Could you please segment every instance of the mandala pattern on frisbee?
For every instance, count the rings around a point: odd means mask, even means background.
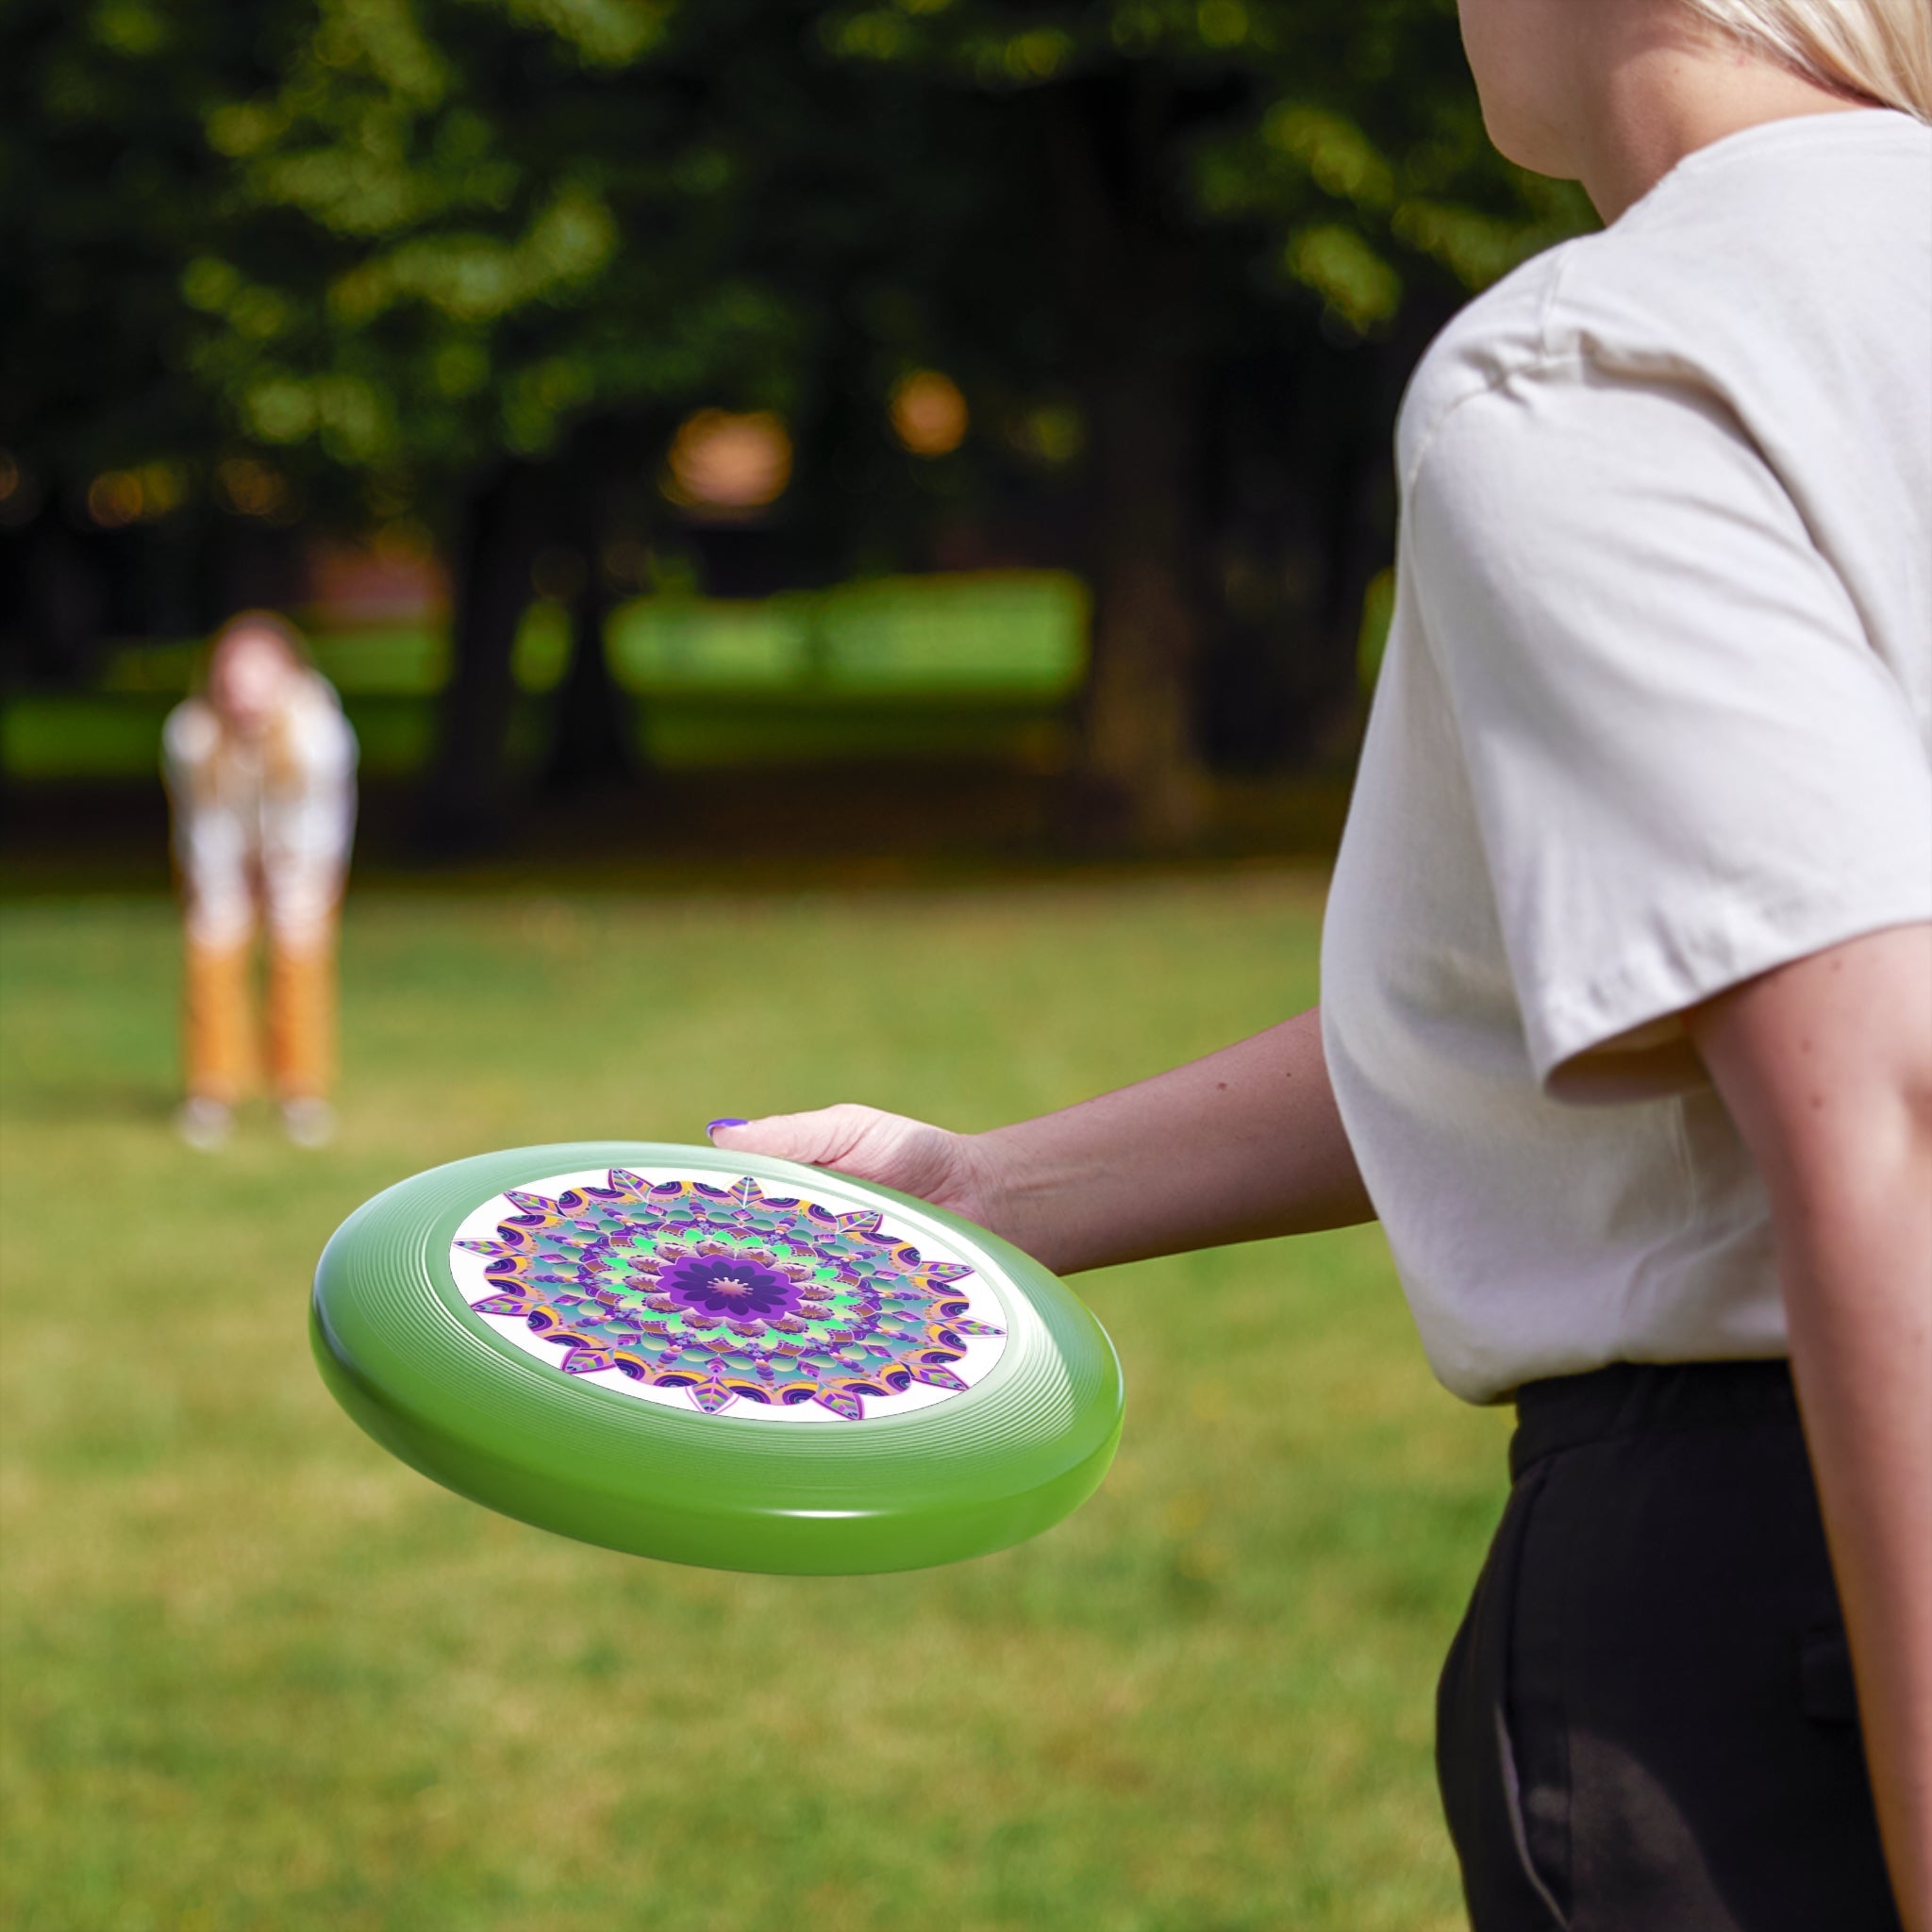
[[[844,1210],[802,1198],[767,1195],[751,1176],[722,1184],[686,1175],[654,1180],[621,1168],[608,1170],[602,1184],[574,1175],[507,1191],[465,1221],[464,1231],[494,1224],[494,1238],[457,1238],[451,1260],[470,1307],[525,1349],[574,1375],[590,1375],[659,1403],[766,1420],[859,1420],[931,1404],[965,1391],[993,1365],[1005,1341],[997,1303],[965,1263],[924,1253],[870,1209]]]

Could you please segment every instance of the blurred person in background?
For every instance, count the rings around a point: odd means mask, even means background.
[[[211,641],[203,689],[175,708],[165,723],[163,756],[186,927],[184,1046],[187,1096],[177,1115],[177,1129],[190,1145],[208,1151],[226,1141],[235,1106],[257,1086],[261,1061],[253,991],[257,934],[265,924],[268,941],[267,1069],[287,1136],[300,1147],[323,1146],[335,1130],[330,1098],[335,1045],[337,919],[354,827],[357,743],[333,688],[313,667],[299,633],[277,614],[252,610],[229,620]]]
[[[1607,226],[1532,259],[1472,304],[1429,349],[1404,399],[1396,611],[1325,918],[1322,1007],[1192,1065],[1045,1118],[968,1136],[857,1106],[712,1126],[717,1144],[837,1168],[951,1207],[1063,1271],[1380,1218],[1437,1375],[1466,1400],[1516,1404],[1509,1501],[1438,1690],[1438,1774],[1475,1932],[1932,1932],[1932,10],[1924,0],[1460,0],[1463,35],[1492,141],[1522,167],[1583,183]]]

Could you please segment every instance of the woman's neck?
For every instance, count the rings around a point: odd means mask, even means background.
[[[1641,29],[1641,11],[1606,8],[1591,81],[1577,90],[1571,137],[1577,175],[1606,224],[1615,221],[1690,153],[1751,126],[1790,118],[1871,108],[1873,103],[1824,88],[1767,57],[1716,39]]]

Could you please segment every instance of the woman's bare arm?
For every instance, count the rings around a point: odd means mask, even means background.
[[[1817,954],[1730,991],[1689,1016],[1692,1037],[1764,1177],[1772,1202],[1793,1369],[1855,1663],[1864,1740],[1893,1881],[1908,1932],[1932,1932],[1932,925],[1879,932]]]
[[[1191,1063],[1053,1114],[969,1137],[862,1107],[843,1106],[716,1128],[717,1144],[837,1169],[927,1198],[991,1227],[1061,1274],[1193,1248],[1350,1224],[1374,1218],[1334,1102],[1323,1054],[1318,1008]]]

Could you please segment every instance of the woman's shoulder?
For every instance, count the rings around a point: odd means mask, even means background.
[[[162,742],[164,758],[170,763],[185,768],[200,765],[214,755],[220,744],[221,729],[213,710],[205,699],[197,695],[183,700],[169,712],[163,724]]]
[[[1681,239],[1674,233],[1660,245],[1645,225],[1631,229],[1621,224],[1558,244],[1533,258],[1465,306],[1437,336],[1418,365],[1403,399],[1398,432],[1400,476],[1408,485],[1443,425],[1466,405],[1528,380],[1561,389],[1635,374],[1647,382],[1664,376],[1723,391],[1722,371],[1739,333],[1752,329],[1753,277],[1713,264],[1725,252],[1708,236],[1690,249],[1689,265],[1674,259]]]
[[[1518,374],[1545,360],[1549,315],[1575,256],[1601,237],[1588,236],[1562,242],[1530,258],[1462,308],[1436,337],[1417,365],[1405,392],[1398,420],[1399,475],[1407,483],[1441,423],[1464,402],[1502,387]]]
[[[305,765],[318,769],[354,762],[357,740],[333,686],[317,671],[305,672],[289,709],[288,725],[291,745]]]
[[[1747,421],[1828,373],[1843,400],[1847,383],[1912,386],[1932,325],[1932,130],[1900,113],[1870,112],[1759,125],[1692,153],[1609,228],[1566,242],[1527,261],[1459,311],[1424,355],[1404,400],[1398,441],[1405,483],[1443,424],[1461,405],[1528,376],[1553,385],[1670,381],[1704,391]]]
[[[312,668],[304,668],[294,687],[293,706],[298,711],[317,717],[341,716],[341,699],[335,688],[321,672]]]

